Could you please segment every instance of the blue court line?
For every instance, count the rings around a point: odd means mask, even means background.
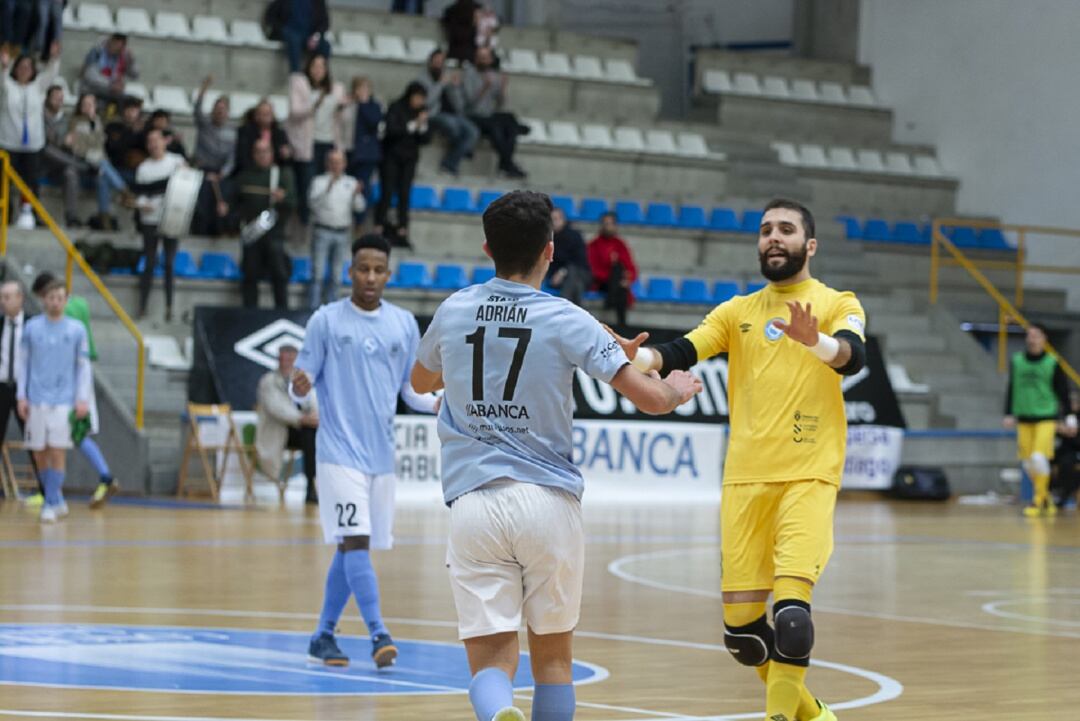
[[[110,505],[117,505],[175,510],[248,510],[246,506],[235,504],[225,504],[210,502],[202,502],[154,497],[130,497],[118,496],[110,500]]]
[[[979,438],[995,439],[1004,438],[1016,438],[1016,431],[990,429],[935,429],[931,430],[905,430],[905,438],[936,439]]]

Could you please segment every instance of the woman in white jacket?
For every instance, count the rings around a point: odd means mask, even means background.
[[[331,149],[343,147],[342,119],[346,98],[343,84],[331,80],[327,59],[321,55],[313,55],[309,60],[303,73],[291,73],[289,79],[289,113],[285,127],[294,154],[293,161],[301,222],[306,226],[310,220],[307,201],[309,185],[315,176],[325,171],[325,156]]]
[[[33,193],[37,194],[37,183],[40,171],[40,154],[46,143],[44,124],[44,103],[48,89],[58,74],[60,58],[60,45],[54,42],[50,47],[49,60],[43,72],[38,73],[33,57],[21,55],[12,63],[9,54],[0,51],[0,147],[9,153],[12,167],[24,180]],[[34,223],[31,207],[24,203],[17,227],[32,228]],[[13,207],[18,210],[18,195],[12,193]]]

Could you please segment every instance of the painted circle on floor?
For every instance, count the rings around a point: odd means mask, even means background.
[[[180,693],[288,695],[384,695],[460,693],[468,690],[470,675],[462,644],[394,639],[400,653],[395,666],[377,671],[370,658],[371,646],[367,637],[338,636],[338,644],[352,662],[347,668],[331,668],[307,660],[308,633],[265,630],[82,624],[0,624],[0,684]],[[575,660],[573,667],[574,683],[591,683],[608,677],[605,669]],[[525,689],[533,685],[527,654],[523,654],[514,685]]]

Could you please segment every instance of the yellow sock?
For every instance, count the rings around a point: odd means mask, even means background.
[[[805,687],[803,683],[807,668],[774,661],[769,664],[766,705],[766,718],[772,721],[795,721],[799,709],[801,696]]]
[[[774,581],[774,599],[780,600],[789,599],[799,600],[808,604],[811,602],[813,588],[811,584],[798,579],[787,577],[780,577]],[[816,697],[802,683],[800,690],[797,712],[795,717],[800,721],[810,721],[818,716],[820,712]],[[802,674],[805,678],[805,668]],[[778,665],[774,663],[769,666]]]
[[[1035,474],[1032,479],[1034,491],[1034,495],[1033,502],[1036,507],[1041,507],[1049,501],[1049,492],[1050,476],[1046,474]]]

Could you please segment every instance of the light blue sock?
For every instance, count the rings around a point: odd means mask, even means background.
[[[532,706],[531,721],[572,721],[576,706],[575,690],[573,684],[560,684],[556,685],[536,684]]]
[[[79,449],[87,460],[94,468],[103,482],[111,482],[112,478],[110,469],[99,447],[96,443],[90,436],[86,436],[80,444]]]
[[[344,556],[344,552],[338,551],[334,555],[327,574],[324,595],[324,604],[320,615],[318,628],[312,639],[324,634],[333,635],[338,621],[348,601],[350,593],[349,583],[346,577]]]
[[[469,689],[469,696],[478,721],[490,721],[497,712],[513,704],[513,690],[512,681],[504,671],[493,666],[480,671],[472,678]]]
[[[380,611],[378,581],[367,550],[352,550],[344,553],[344,568],[348,585],[356,599],[361,614],[372,636],[388,632],[382,620]]]
[[[59,506],[62,502],[61,487],[64,479],[64,475],[61,471],[54,469],[46,469],[40,472],[41,479],[45,489],[45,504],[52,506]]]

